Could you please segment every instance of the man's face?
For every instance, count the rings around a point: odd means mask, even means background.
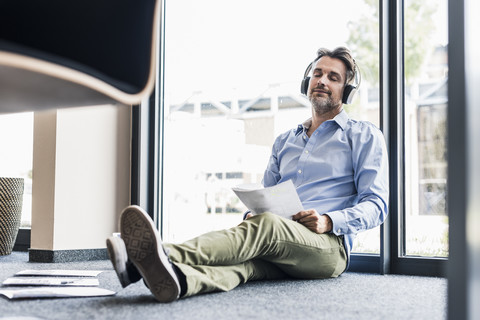
[[[344,87],[346,80],[346,68],[343,62],[338,59],[325,56],[318,60],[313,68],[313,72],[310,81],[309,86],[308,97],[314,109],[317,114],[323,114],[325,113],[341,107],[342,103],[342,98]]]

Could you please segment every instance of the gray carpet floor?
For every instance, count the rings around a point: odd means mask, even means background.
[[[440,278],[394,275],[380,275],[348,272],[336,279],[320,280],[291,280],[250,282],[229,292],[206,294],[179,300],[169,304],[157,303],[143,283],[139,282],[124,289],[120,285],[109,261],[96,261],[49,264],[45,263],[28,263],[28,253],[15,252],[7,256],[0,256],[0,283],[20,270],[31,269],[63,269],[104,270],[99,276],[100,287],[118,292],[115,296],[92,298],[73,298],[22,300],[10,300],[0,297],[0,319],[65,319],[69,320],[82,319],[213,319],[217,320],[228,319],[407,319],[446,319],[447,289],[447,279]]]

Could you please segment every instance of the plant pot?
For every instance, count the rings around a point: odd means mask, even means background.
[[[12,178],[0,177],[0,255],[6,255],[11,254],[17,236],[21,221],[24,186],[24,178]]]

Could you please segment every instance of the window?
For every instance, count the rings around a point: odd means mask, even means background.
[[[33,137],[33,113],[19,113],[17,114],[0,115],[0,148],[1,152],[0,161],[0,176],[7,177],[24,178],[24,193],[22,209],[21,228],[31,228],[32,181]]]
[[[360,234],[354,244],[352,261],[355,270],[406,274],[443,275],[448,249],[448,225],[446,188],[447,154],[446,116],[448,67],[447,62],[447,0],[406,0],[400,3],[394,0],[371,0],[322,3],[315,0],[296,2],[246,0],[241,2],[178,0],[164,0],[166,5],[162,102],[162,181],[161,192],[162,232],[166,241],[179,242],[208,231],[237,225],[245,209],[230,189],[240,183],[260,183],[275,137],[310,117],[310,103],[299,94],[299,85],[305,69],[319,47],[333,48],[345,44],[352,50],[363,76],[360,90],[353,103],[344,107],[352,118],[369,121],[384,129],[390,154],[391,202],[389,220],[381,227]],[[318,19],[318,13],[329,10],[327,14]]]
[[[305,68],[315,58],[316,50],[321,47],[333,48],[344,44],[351,48],[363,75],[359,94],[351,105],[345,107],[351,118],[370,121],[379,126],[379,15],[378,3],[370,1],[361,2],[356,0],[324,3],[314,0],[297,2],[248,0],[235,2],[218,0],[197,1],[193,0],[167,0],[165,24],[165,73],[163,185],[163,236],[168,241],[182,241],[211,230],[231,227],[239,223],[246,209],[231,190],[233,186],[243,183],[261,183],[275,137],[311,117],[310,102],[300,94],[300,85]],[[355,246],[355,252],[379,253],[379,228],[361,234]],[[318,12],[332,12],[319,19]]]
[[[405,256],[416,256],[448,257],[448,233],[447,196],[447,117],[447,86],[448,74],[447,51],[447,1],[406,0],[404,4],[405,24],[404,56],[405,74],[405,111],[405,227],[404,231],[405,243]]]

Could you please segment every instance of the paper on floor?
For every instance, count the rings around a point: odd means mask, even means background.
[[[0,295],[3,295],[9,299],[20,299],[43,298],[61,298],[84,297],[89,297],[108,296],[115,295],[115,292],[110,290],[94,287],[44,287],[40,288],[12,289],[0,289]]]
[[[59,278],[49,277],[31,277],[27,278],[23,277],[13,277],[5,280],[3,283],[4,286],[99,286],[99,280],[90,278],[79,278],[63,277]]]
[[[56,276],[77,277],[95,277],[99,275],[102,271],[94,270],[61,270],[24,270],[16,273],[15,276]]]

